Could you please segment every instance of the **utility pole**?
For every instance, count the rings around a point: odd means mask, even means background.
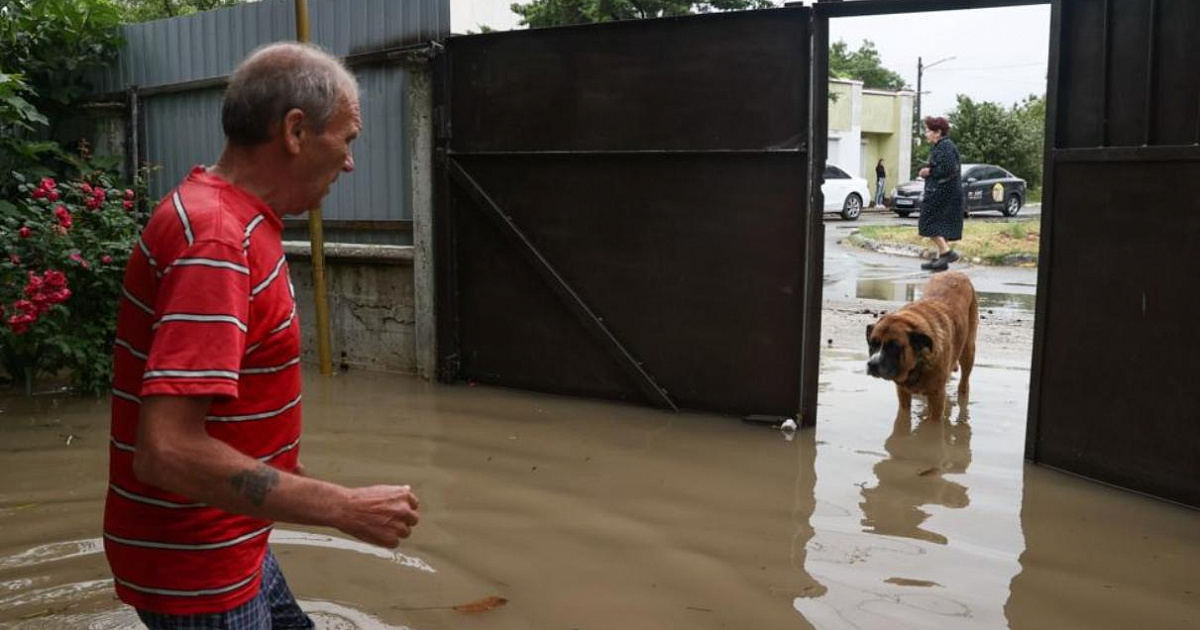
[[[921,125],[922,121],[921,114],[922,84],[924,68],[923,63],[923,59],[919,55],[918,62],[916,105],[914,112],[914,137],[920,137]]]
[[[956,59],[954,55],[927,65],[923,64],[923,57],[918,57],[917,87],[916,102],[914,121],[914,133],[918,138],[921,134],[921,127],[923,123],[922,112],[923,76],[925,71],[935,66],[948,61]]]

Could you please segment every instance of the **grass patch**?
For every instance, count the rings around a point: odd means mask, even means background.
[[[969,261],[992,265],[1012,264],[1014,258],[1029,259],[1023,264],[1036,264],[1040,235],[1040,218],[1009,222],[966,220],[964,227],[963,239],[953,244],[954,249]],[[849,239],[850,243],[862,246],[865,238],[881,244],[893,245],[914,246],[932,250],[933,246],[930,240],[919,236],[915,226],[868,226],[861,228],[855,238]]]

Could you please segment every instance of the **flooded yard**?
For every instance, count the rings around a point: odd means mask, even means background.
[[[896,419],[893,387],[865,376],[861,325],[873,317],[851,307],[827,311],[819,426],[792,435],[734,418],[688,413],[673,415],[637,407],[480,387],[433,385],[402,376],[356,372],[306,380],[303,460],[312,474],[346,484],[411,483],[422,499],[422,523],[396,553],[354,542],[335,532],[278,526],[271,543],[297,596],[324,628],[433,630],[447,628],[545,629],[802,628],[1200,628],[1200,513],[1023,463],[1029,355],[982,344],[969,407],[944,424]],[[136,628],[133,612],[115,600],[98,537],[107,476],[107,401],[43,396],[0,400],[0,628]],[[986,324],[980,339],[1029,334],[1013,317]],[[452,608],[493,595],[508,602],[485,612],[467,613]]]

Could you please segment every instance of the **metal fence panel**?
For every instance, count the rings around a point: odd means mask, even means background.
[[[135,85],[142,89],[224,77],[252,50],[266,43],[294,38],[294,5],[292,0],[265,0],[210,12],[126,26],[123,30],[125,41],[116,64],[96,80],[98,92],[117,92]],[[408,70],[396,64],[357,67],[365,132],[355,144],[356,171],[338,180],[325,204],[325,217],[331,220],[411,221],[409,136],[406,124]],[[310,0],[312,40],[334,54],[344,56],[443,39],[449,32],[449,0]],[[220,121],[221,89],[211,87],[183,92],[155,95],[143,99],[146,161],[158,167],[149,184],[152,197],[166,194],[195,164],[211,164],[219,156],[223,143]],[[408,233],[355,234],[334,231],[333,238],[366,242],[394,243],[410,239]]]
[[[124,26],[121,32],[125,40],[116,63],[95,81],[99,92],[120,91],[134,84],[142,88],[220,77],[229,74],[239,61],[258,46],[275,41],[294,39],[294,0],[263,0],[204,13]],[[312,40],[333,54],[341,56],[373,51],[405,44],[444,39],[449,33],[449,0],[309,0]]]

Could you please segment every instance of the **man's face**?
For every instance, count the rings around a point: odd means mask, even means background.
[[[343,172],[350,172],[355,168],[350,144],[361,134],[362,125],[358,97],[342,97],[322,133],[312,135],[302,150],[298,167],[300,180],[296,189],[302,193],[300,213],[318,207],[322,199],[328,195],[331,186]]]

